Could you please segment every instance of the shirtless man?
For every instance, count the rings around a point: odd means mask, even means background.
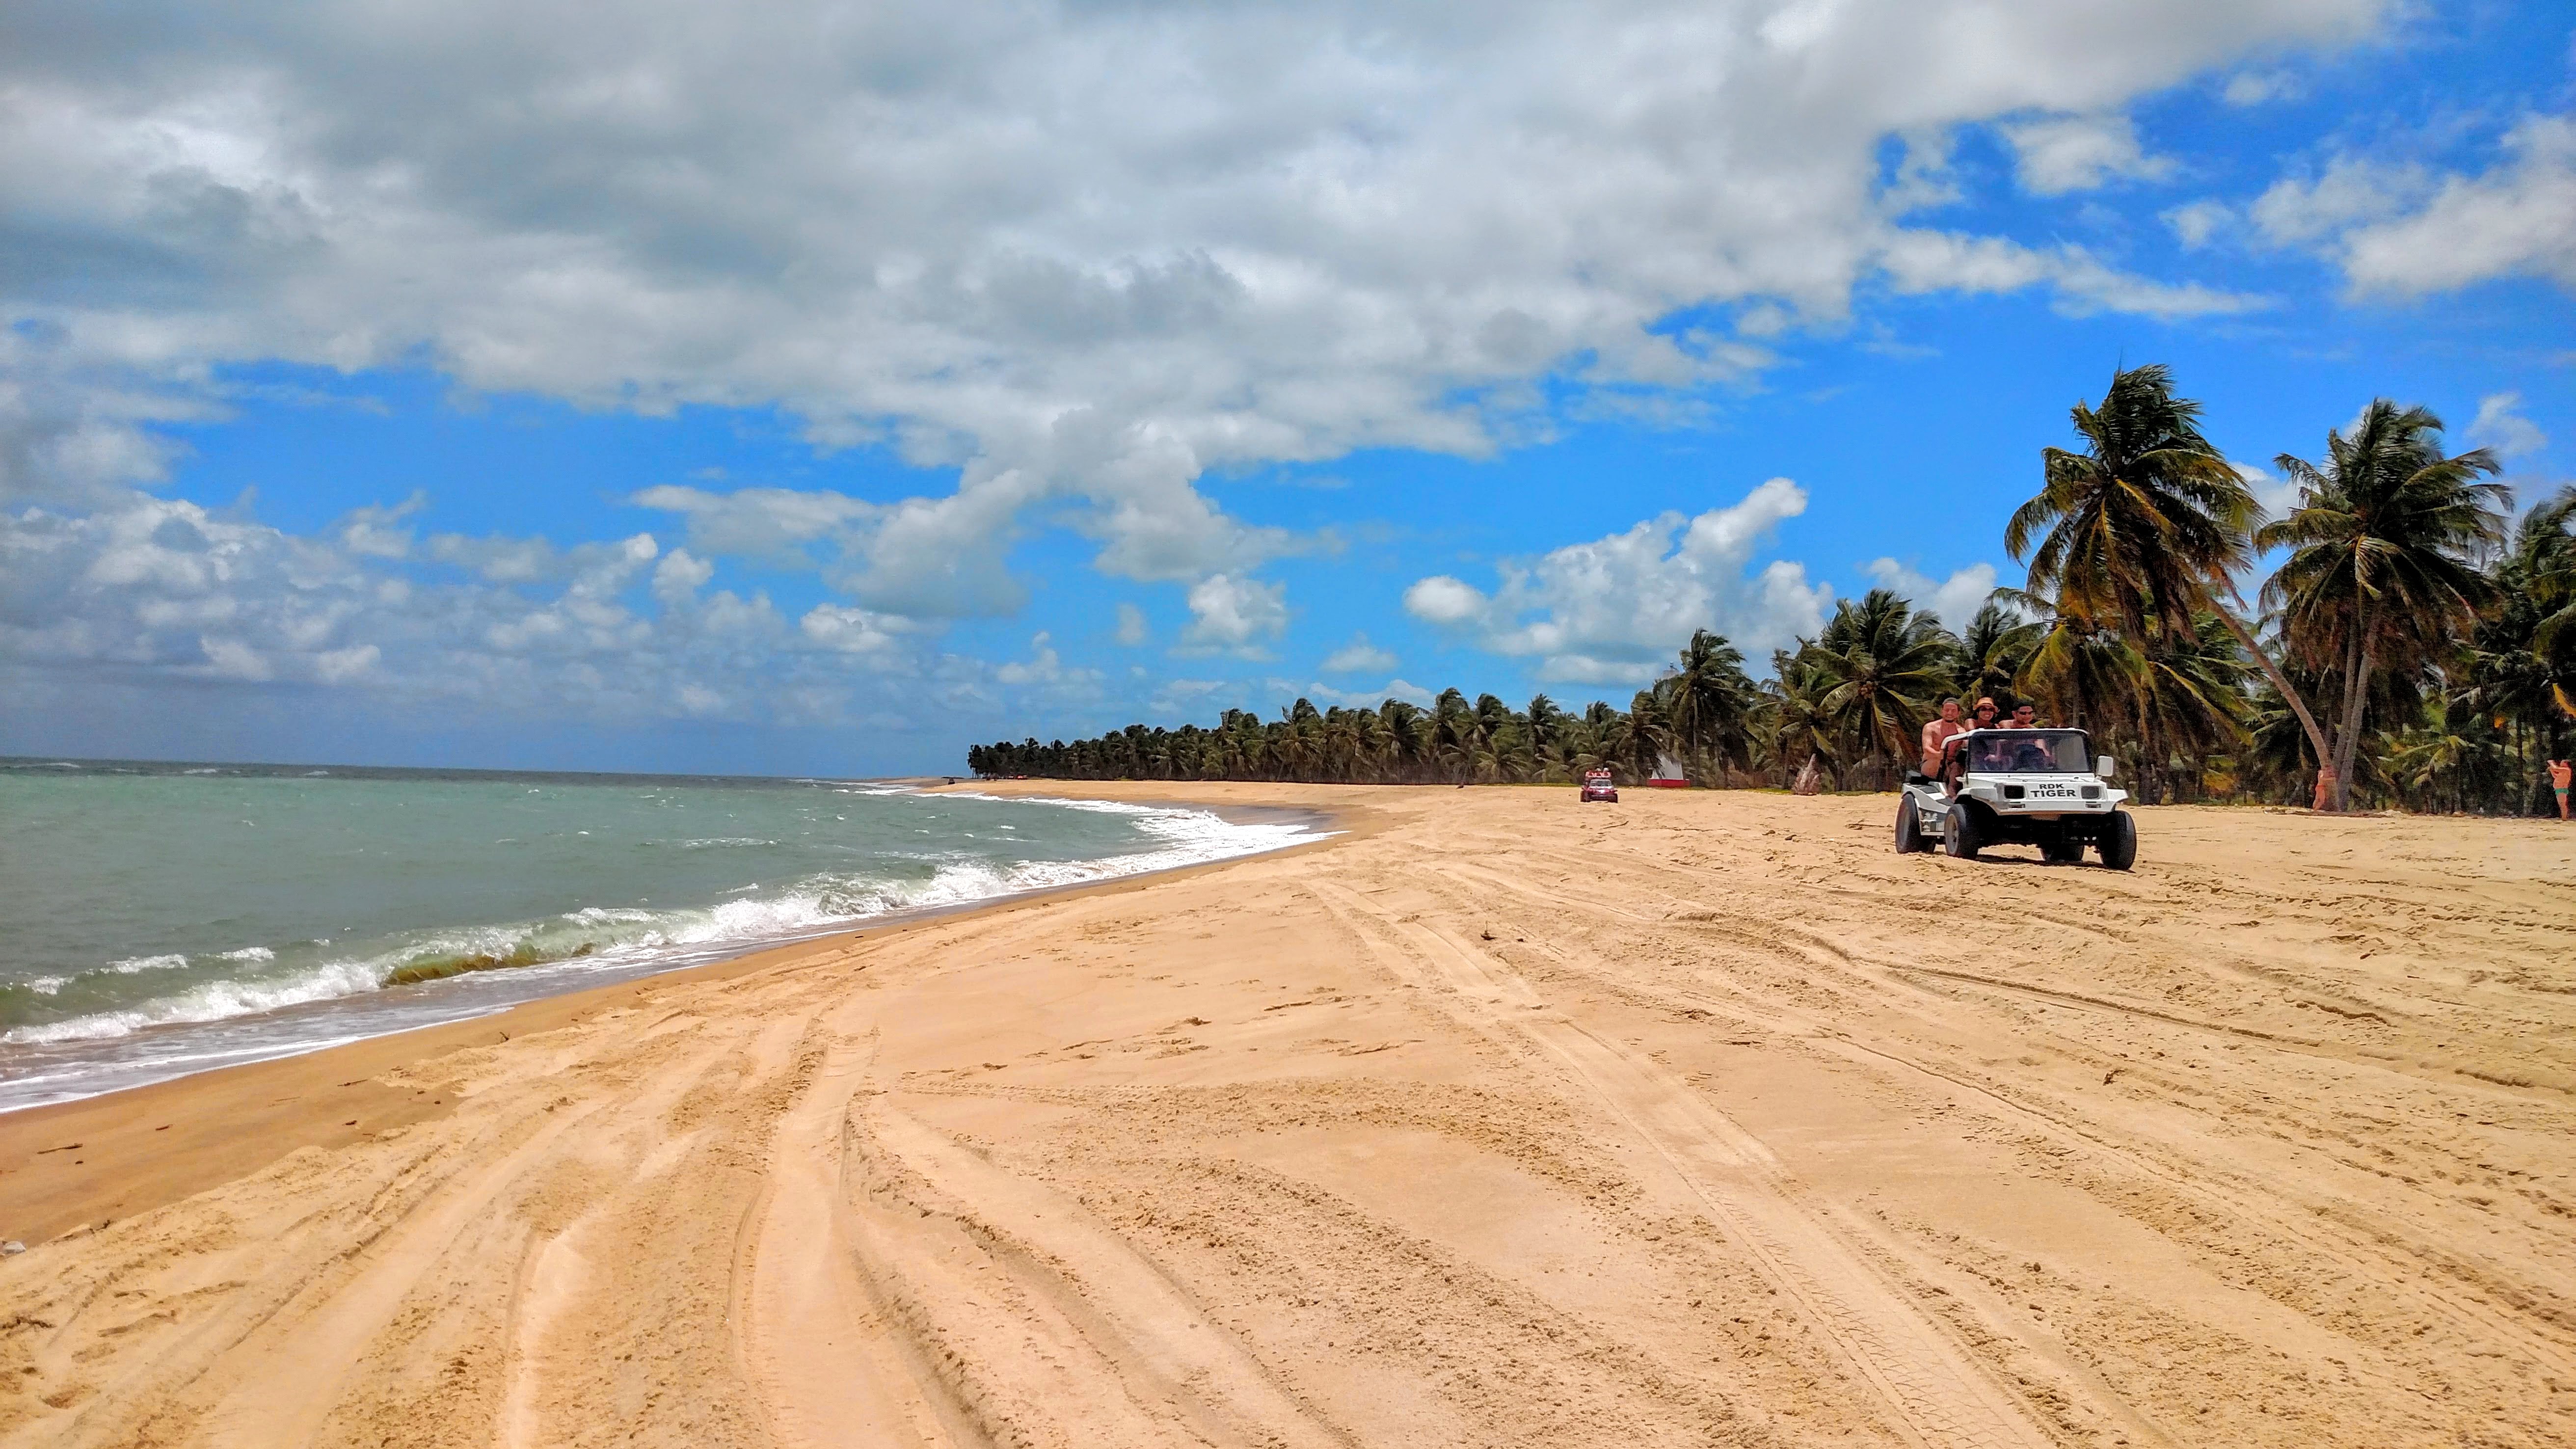
[[[2029,729],[2039,727],[2034,703],[2026,701],[2015,704],[2011,717],[2011,727],[2017,729]]]
[[[2548,762],[2548,772],[2562,821],[2569,820],[2569,799],[2571,783],[2576,781],[2576,768],[2567,759],[2554,759]]]
[[[1946,697],[1940,702],[1938,717],[1926,723],[1921,732],[1921,774],[1937,778],[1941,771],[1946,744],[1951,739],[1968,731],[1961,721],[1961,705],[1957,696]]]

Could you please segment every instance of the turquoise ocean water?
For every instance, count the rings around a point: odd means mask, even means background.
[[[1192,809],[934,795],[868,782],[426,771],[0,759],[0,1111],[500,1010],[516,1002],[719,958],[890,916],[1256,852],[1312,838],[1315,822],[1302,817],[1230,818]]]

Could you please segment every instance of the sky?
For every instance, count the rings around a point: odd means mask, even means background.
[[[2019,572],[2001,526],[2118,366],[2165,362],[2270,507],[2284,505],[2276,455],[2312,457],[2375,396],[2432,407],[2454,446],[2495,449],[2523,507],[2576,480],[2576,17],[2562,4],[2290,0],[1700,0],[1687,4],[662,3],[12,4],[0,31],[0,754],[832,775],[961,773],[967,744],[1397,697],[1628,698],[1701,626],[1726,634],[1756,667],[1868,587],[1891,585],[1956,625]]]

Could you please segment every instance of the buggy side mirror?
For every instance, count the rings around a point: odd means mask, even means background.
[[[2116,759],[2107,755],[2101,755],[2095,761],[2095,773],[2105,780],[2114,778],[2116,771]]]

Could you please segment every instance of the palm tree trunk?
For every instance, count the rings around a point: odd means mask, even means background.
[[[2247,625],[2230,610],[2211,600],[2211,607],[2257,664],[2300,722],[2321,765],[2331,758],[2328,740],[2303,698],[2292,686],[2275,660],[2257,644]]]
[[[2357,757],[2360,729],[2367,700],[2367,681],[2373,663],[2370,632],[2375,622],[2374,609],[2366,598],[2361,603],[2356,630],[2348,649],[2343,717],[2336,740],[2334,810],[2339,813],[2349,809],[2351,771]]]

